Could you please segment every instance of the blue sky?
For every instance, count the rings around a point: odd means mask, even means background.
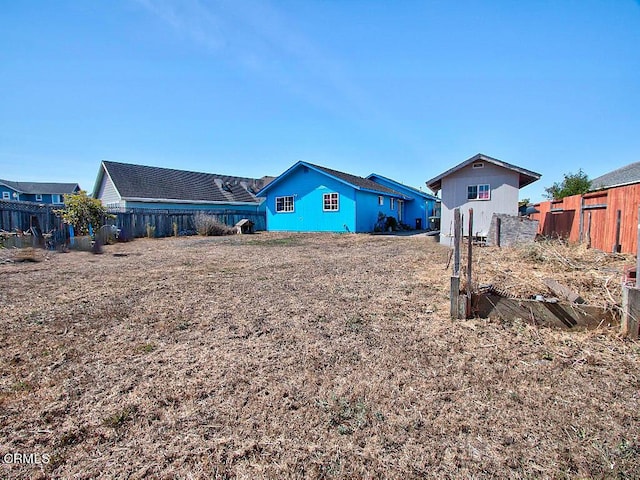
[[[521,191],[521,196],[539,200],[545,187],[582,168],[591,178],[640,159],[640,2],[631,0],[467,1],[379,1],[333,0],[229,1],[199,0],[22,1],[0,0],[0,179],[75,182],[91,192],[101,159],[244,176],[278,175],[300,159],[364,176],[372,171],[421,188],[427,180],[479,152],[542,173],[542,179]]]

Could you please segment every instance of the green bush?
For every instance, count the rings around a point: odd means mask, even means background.
[[[89,231],[89,224],[91,224],[96,232],[104,223],[104,219],[114,215],[109,215],[100,200],[89,197],[85,191],[82,190],[76,193],[64,195],[64,208],[53,211],[67,223],[73,226],[77,235],[87,235]]]

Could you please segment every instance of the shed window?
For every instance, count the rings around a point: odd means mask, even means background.
[[[378,195],[378,202],[379,206],[385,205],[384,204],[384,198],[381,194],[379,197]]]
[[[395,198],[390,198],[390,209],[393,210],[395,209]]]
[[[6,200],[10,199],[10,192],[8,192],[4,191],[3,193],[2,191],[2,197],[5,201]]]
[[[36,194],[35,197],[36,201],[42,201],[42,195],[40,194]]]
[[[323,195],[323,211],[338,211],[339,207],[339,197],[338,193],[327,193]]]
[[[490,200],[490,184],[480,184],[478,185],[468,185],[468,194],[467,196],[468,200]]]
[[[276,213],[290,212],[294,212],[294,196],[283,196],[281,197],[276,197]]]
[[[61,199],[61,195],[57,194],[53,194],[52,197],[52,203],[54,204],[58,204],[62,203]]]

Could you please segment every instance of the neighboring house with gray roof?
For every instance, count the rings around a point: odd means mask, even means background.
[[[23,182],[4,180],[0,179],[0,199],[14,201],[24,201],[35,202],[45,204],[63,204],[63,195],[74,193],[80,191],[80,186],[76,183],[31,182]]]
[[[494,213],[518,215],[518,205],[519,189],[534,182],[540,178],[540,174],[486,155],[479,153],[426,182],[427,186],[435,193],[441,190],[441,229],[440,242],[447,245],[451,244],[453,233],[453,212],[455,208],[460,208],[461,213],[466,217],[468,210],[473,207],[474,215],[474,223],[472,236],[486,237],[490,227],[491,219]],[[469,235],[466,219],[463,226],[464,235]]]
[[[94,198],[99,198],[107,208],[123,210],[130,209],[195,210],[211,211],[230,210],[238,212],[258,213],[263,200],[254,195],[270,181],[273,177],[263,177],[258,179],[189,171],[108,161],[103,161],[100,166],[93,193]]]
[[[612,171],[598,177],[591,181],[591,191],[640,183],[640,162],[635,162]]]

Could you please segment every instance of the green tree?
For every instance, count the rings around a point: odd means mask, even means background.
[[[104,219],[110,216],[102,204],[100,200],[89,197],[85,191],[82,190],[76,193],[64,195],[64,209],[54,211],[66,222],[72,225],[78,235],[87,235],[89,223],[96,230],[104,223]]]
[[[586,193],[591,187],[591,181],[583,170],[579,169],[577,173],[570,173],[564,174],[564,178],[562,182],[556,182],[550,187],[545,188],[545,196],[550,199],[558,200],[569,196]]]

